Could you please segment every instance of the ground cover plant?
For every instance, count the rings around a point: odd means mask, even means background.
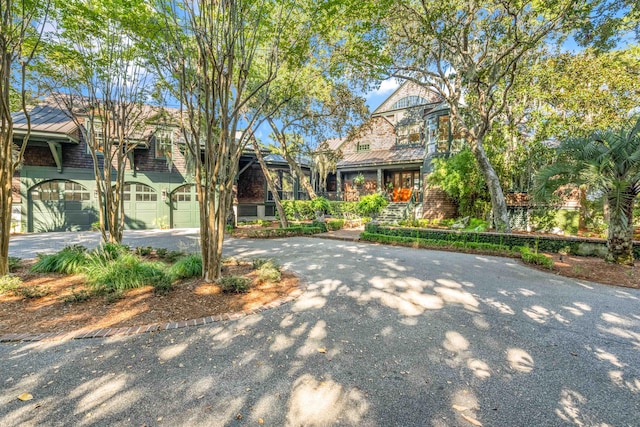
[[[286,296],[297,289],[298,280],[291,272],[281,271],[281,267],[268,260],[255,264],[232,259],[224,260],[222,279],[217,283],[208,283],[201,278],[202,262],[199,254],[187,254],[152,248],[143,255],[122,245],[106,244],[92,251],[77,247],[66,248],[52,255],[44,255],[35,260],[14,260],[16,268],[13,274],[0,277],[0,334],[27,332],[60,332],[158,324],[188,320],[254,309]]]

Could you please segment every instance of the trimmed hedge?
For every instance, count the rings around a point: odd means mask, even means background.
[[[366,241],[388,244],[393,244],[417,248],[432,249],[447,249],[459,251],[479,251],[499,256],[516,257],[520,256],[524,262],[543,266],[552,270],[554,264],[552,259],[540,254],[534,252],[527,247],[510,247],[488,243],[465,241],[452,241],[406,237],[370,233],[366,232],[361,233],[360,239]]]
[[[419,248],[432,249],[453,249],[457,250],[464,249],[481,251],[503,256],[516,256],[519,252],[519,248],[511,248],[506,246],[480,242],[480,243],[468,241],[467,242],[459,241],[452,241],[433,239],[426,239],[411,237],[407,237],[370,233],[366,231],[360,234],[360,240],[389,244],[397,244]]]
[[[313,227],[305,227],[300,226],[296,227],[252,230],[248,231],[247,236],[251,238],[272,238],[291,237],[316,234],[321,233],[326,231],[326,228],[311,226]]]
[[[556,253],[561,251],[573,254],[584,255],[582,247],[589,245],[606,248],[606,241],[599,239],[588,239],[573,237],[564,237],[493,233],[489,232],[468,232],[453,230],[443,230],[416,228],[407,228],[383,226],[376,223],[368,223],[365,227],[366,232],[376,234],[391,236],[453,242],[460,242],[489,243],[509,247],[532,247],[534,252],[539,251]],[[633,257],[640,260],[640,242],[634,242]]]

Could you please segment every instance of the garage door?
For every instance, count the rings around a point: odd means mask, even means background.
[[[28,220],[28,230],[35,232],[80,230],[90,229],[92,223],[98,220],[98,214],[91,199],[91,194],[86,187],[76,182],[67,180],[54,180],[41,183],[30,190]]]
[[[195,228],[199,227],[199,207],[195,185],[191,184],[192,185],[187,184],[177,188],[171,195],[171,228]]]
[[[156,228],[155,223],[159,220],[158,215],[158,194],[152,187],[139,183],[125,183],[124,188],[123,198],[125,217],[125,229],[137,229]]]

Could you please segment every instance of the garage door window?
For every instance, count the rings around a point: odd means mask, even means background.
[[[85,201],[90,200],[90,193],[85,187],[80,184],[70,181],[65,181],[64,197],[65,201]]]
[[[153,201],[153,202],[157,201],[157,195],[155,191],[150,187],[143,184],[136,184],[136,201]]]
[[[32,200],[49,201],[55,201],[59,200],[59,181],[49,181],[41,184],[35,188],[31,192]]]

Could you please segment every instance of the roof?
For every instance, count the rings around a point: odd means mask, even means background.
[[[31,121],[31,130],[38,132],[45,132],[71,135],[77,131],[77,126],[65,111],[57,106],[49,104],[40,104],[32,109],[30,113]],[[14,128],[16,130],[26,130],[27,126],[27,121],[24,112],[12,113]]]
[[[332,139],[327,139],[325,142],[330,150],[336,150],[340,148],[344,143],[346,140],[346,138],[330,138]]]
[[[364,151],[345,155],[337,164],[337,168],[342,168],[356,166],[369,166],[381,164],[392,164],[414,162],[422,162],[425,156],[425,147],[415,147],[386,150]]]
[[[279,154],[273,153],[264,157],[265,163],[275,164],[279,163],[280,164],[288,165],[288,163],[284,157]],[[296,159],[299,165],[304,166],[308,166],[310,162],[307,158],[300,156]]]

